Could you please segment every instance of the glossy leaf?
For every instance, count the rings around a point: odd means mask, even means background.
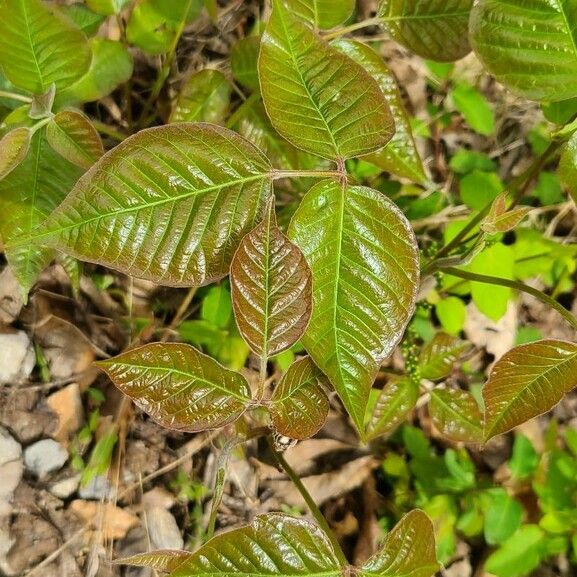
[[[431,393],[431,398],[429,406],[430,415],[436,428],[446,437],[456,442],[479,443],[483,442],[483,415],[475,398],[468,392],[460,389],[448,388],[436,388]]]
[[[0,20],[2,24],[2,33],[0,37],[0,64],[6,76],[15,86],[36,94],[42,94],[54,83],[57,89],[67,87],[85,73],[89,66],[91,57],[89,47],[85,35],[59,14],[56,8],[51,8],[39,0],[4,0],[0,6]]]
[[[286,0],[287,6],[302,18],[307,21],[316,29],[328,29],[333,28],[347,21],[352,15],[355,9],[356,0],[340,0],[336,2],[333,0]]]
[[[0,179],[4,178],[22,162],[29,151],[32,133],[27,127],[20,127],[10,130],[0,141]]]
[[[237,372],[226,369],[210,357],[201,353],[189,345],[177,343],[154,343],[131,350],[111,359],[98,362],[97,366],[106,372],[114,384],[125,394],[133,399],[137,406],[162,426],[180,431],[195,432],[221,427],[238,419],[246,409],[251,400],[251,390],[245,378]]]
[[[71,110],[66,110],[56,114],[47,126],[46,137],[53,149],[69,161],[81,168],[88,169],[104,154],[103,144],[98,133],[86,116],[79,112]]]
[[[26,239],[36,232],[52,210],[61,203],[83,172],[54,152],[46,141],[44,129],[40,129],[33,136],[28,154],[22,162],[0,182],[0,231],[5,247],[5,252],[9,263],[20,284],[22,291],[25,296],[36,281],[38,274],[56,257],[53,250],[35,245]],[[25,237],[17,246],[10,246],[10,242]]]
[[[296,519],[279,513],[259,516],[249,526],[226,532],[212,539],[175,571],[169,577],[215,577],[223,574],[258,577],[310,576],[339,577],[341,568],[332,546],[325,534],[315,525],[303,519]]]
[[[435,381],[440,380],[450,375],[455,364],[465,351],[470,348],[470,344],[445,333],[440,332],[434,335],[432,340],[423,347],[419,360],[421,375],[423,378]]]
[[[418,254],[414,235],[409,223],[398,208],[382,194],[369,188],[344,185],[335,181],[323,181],[310,190],[293,216],[289,229],[289,236],[302,250],[311,268],[313,277],[313,311],[310,323],[303,338],[303,343],[316,364],[327,376],[337,391],[360,432],[363,432],[364,417],[370,391],[381,362],[390,355],[400,339],[413,312],[419,276]]]
[[[366,160],[374,164],[383,170],[422,184],[428,180],[414,140],[408,115],[405,109],[400,91],[394,76],[385,63],[382,57],[369,46],[353,40],[342,39],[333,43],[334,47],[348,56],[363,67],[377,82],[386,99],[392,114],[395,126],[395,133],[390,142],[382,149],[365,157]]]
[[[270,408],[272,422],[275,429],[279,434],[294,439],[305,439],[314,435],[325,423],[329,409],[328,399],[321,385],[323,375],[308,356],[291,365],[276,387],[272,396]]]
[[[370,440],[380,437],[389,437],[407,417],[414,408],[417,402],[419,394],[419,388],[417,384],[408,378],[392,379],[379,391],[372,389],[370,394],[375,396],[374,404],[369,401],[369,411],[366,428],[366,438]]]
[[[249,143],[233,132],[213,125],[201,124],[174,124],[139,132],[103,156],[78,183],[62,205],[49,217],[35,237],[81,259],[102,264],[134,276],[171,286],[193,286],[206,284],[226,275],[238,244],[259,218],[271,187],[270,167],[265,157]]]
[[[495,364],[488,380],[483,388],[483,396],[485,404],[485,438],[489,439],[497,435],[508,431],[526,421],[550,410],[560,401],[563,396],[577,386],[577,344],[555,340],[544,340],[516,347],[508,352]]]
[[[468,39],[469,18],[473,0],[380,0],[378,15],[385,30],[398,42],[424,58],[437,61],[453,61],[464,57],[470,50]]]
[[[577,134],[574,134],[569,140],[562,150],[559,168],[559,175],[561,180],[568,190],[575,203],[577,203]]]
[[[208,122],[216,124],[223,124],[230,105],[230,85],[225,76],[217,70],[205,69],[191,75],[185,82],[180,91],[170,118],[170,122]]]
[[[363,68],[325,43],[303,22],[285,8],[281,0],[275,0],[273,11],[262,39],[259,63],[259,73],[264,104],[274,127],[283,137],[299,148],[329,159],[344,159],[373,152],[386,144],[394,134],[394,122],[385,99],[378,85]]]
[[[56,95],[55,104],[59,106],[96,101],[110,93],[121,84],[131,77],[133,69],[133,60],[131,54],[121,43],[101,38],[93,38],[90,42],[92,53],[92,60],[88,71],[76,82]]]
[[[509,231],[515,229],[525,217],[532,209],[532,207],[521,206],[508,210],[506,204],[507,196],[507,192],[503,192],[494,200],[489,213],[482,222],[480,226],[482,230],[490,234],[496,234]]]
[[[271,202],[264,219],[253,231],[243,238],[231,264],[231,291],[236,321],[242,335],[253,351],[258,355],[266,359],[289,348],[302,336],[309,321],[311,313],[312,287],[311,272],[300,249],[289,240],[277,226],[273,203]]]
[[[478,0],[472,12],[470,27],[471,42],[476,53],[489,72],[514,93],[533,100],[560,101],[577,96],[577,30],[575,23],[577,16],[577,4],[572,0],[533,0],[529,2],[511,2],[507,0]]]
[[[399,577],[431,577],[438,571],[440,567],[436,557],[435,544],[435,536],[432,522],[425,513],[419,510],[415,510],[405,515],[402,519],[385,538],[381,550],[364,563],[359,572],[362,576]]]
[[[260,90],[258,74],[258,59],[260,50],[261,40],[261,36],[249,36],[238,41],[234,45],[231,51],[230,58],[231,71],[235,79],[243,85],[251,90]]]

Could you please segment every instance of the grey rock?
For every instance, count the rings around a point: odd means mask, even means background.
[[[56,497],[60,499],[67,499],[76,492],[79,486],[81,475],[77,475],[53,483],[49,489],[50,493]]]
[[[86,500],[94,500],[111,499],[115,496],[115,492],[106,476],[95,476],[89,483],[84,486],[81,486],[78,493],[80,498]]]
[[[25,332],[21,331],[5,333],[0,334],[0,384],[14,384],[23,382],[30,376],[35,364],[35,356],[33,346]]]
[[[51,439],[43,439],[26,448],[24,452],[24,462],[27,469],[36,475],[41,478],[52,472],[59,470],[66,462],[68,458],[68,453],[62,445]]]
[[[151,507],[146,509],[146,522],[148,531],[153,549],[183,549],[184,545],[183,537],[174,517],[170,512],[161,507]]]
[[[0,427],[0,516],[9,514],[11,509],[9,505],[12,499],[14,492],[19,484],[23,474],[22,449],[20,445],[10,434],[6,429]]]

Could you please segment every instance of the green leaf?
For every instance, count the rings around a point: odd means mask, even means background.
[[[39,0],[4,0],[0,7],[0,20],[3,24],[0,39],[0,64],[6,77],[16,86],[35,94],[43,94],[54,83],[57,89],[62,89],[71,84],[86,72],[90,63],[90,50],[85,35],[69,21],[60,15],[55,7],[50,7]]]
[[[313,311],[310,323],[302,340],[313,360],[331,381],[360,432],[363,431],[364,417],[370,391],[381,362],[392,353],[413,313],[419,276],[418,252],[413,231],[400,210],[382,194],[370,188],[344,185],[334,181],[323,181],[310,190],[293,216],[289,229],[289,236],[302,250],[311,268],[313,277]]]
[[[270,408],[272,423],[278,434],[294,439],[305,439],[315,435],[325,423],[329,409],[328,399],[321,385],[324,376],[308,356],[291,365],[276,387],[272,396]]]
[[[483,442],[483,415],[475,399],[471,393],[460,389],[448,388],[436,388],[431,393],[431,398],[429,406],[430,415],[436,428],[446,437],[456,442],[479,443]]]
[[[251,90],[255,91],[260,89],[258,73],[258,60],[261,43],[261,36],[249,36],[238,41],[234,45],[231,51],[230,60],[231,70],[235,79],[243,85]]]
[[[52,118],[46,129],[46,138],[53,149],[70,162],[84,169],[88,169],[105,153],[99,134],[85,115],[77,111],[66,110],[58,113]]]
[[[111,15],[118,14],[130,0],[86,0],[86,4],[93,12],[107,16]]]
[[[66,200],[47,220],[35,238],[83,260],[98,263],[134,276],[171,286],[196,286],[209,283],[226,276],[233,255],[242,237],[253,228],[261,213],[271,188],[270,167],[266,158],[249,143],[232,131],[209,124],[175,124],[142,131],[126,140],[102,157],[78,183]]]
[[[537,525],[526,525],[519,528],[517,532],[504,543],[501,548],[490,555],[487,560],[485,566],[485,570],[499,577],[522,577],[528,574],[540,565],[542,558],[542,554],[541,543],[544,537],[543,531]]]
[[[466,318],[466,306],[460,298],[453,296],[449,296],[435,305],[435,312],[444,330],[451,335],[458,335],[463,329]]]
[[[419,510],[414,510],[404,516],[391,532],[387,535],[380,551],[363,564],[359,572],[364,577],[372,576],[389,577],[431,577],[440,569],[435,550],[435,536],[432,522],[424,512]]]
[[[286,0],[286,5],[300,17],[310,23],[316,29],[331,29],[347,21],[352,15],[355,9],[356,4],[355,0],[340,0],[336,2],[333,0]]]
[[[231,90],[230,85],[225,76],[217,70],[205,69],[191,75],[185,82],[180,91],[170,117],[170,122],[209,122],[215,124],[223,124],[230,105],[230,96]]]
[[[89,70],[76,82],[56,95],[55,103],[57,107],[99,100],[110,93],[121,84],[125,82],[131,77],[133,69],[133,60],[131,54],[120,42],[99,38],[92,38],[90,44],[92,51],[92,59]]]
[[[378,15],[384,28],[396,41],[405,46],[420,56],[435,61],[453,61],[464,57],[470,50],[468,38],[468,22],[473,0],[445,0],[441,2],[414,0],[381,0]]]
[[[482,135],[489,136],[495,132],[495,119],[493,111],[486,99],[477,89],[472,86],[465,84],[458,84],[451,93],[454,105],[457,111],[461,113],[470,127],[476,132]]]
[[[520,434],[515,436],[511,458],[509,461],[509,467],[512,477],[519,480],[527,479],[533,475],[540,461],[540,457],[530,440],[525,436]]]
[[[504,186],[497,174],[490,172],[485,172],[478,170],[474,170],[464,176],[460,181],[460,194],[464,203],[474,210],[481,210],[488,204],[496,199],[499,194],[503,191]]]
[[[569,140],[563,148],[562,151],[559,167],[559,175],[562,182],[568,190],[574,202],[577,204],[577,132]]]
[[[195,432],[222,427],[235,421],[243,414],[251,400],[251,390],[245,378],[238,373],[224,368],[214,360],[188,345],[177,343],[154,343],[131,350],[111,359],[96,363],[98,367],[105,371],[112,381],[123,393],[132,398],[137,406],[162,426],[180,431]]]
[[[427,177],[422,162],[419,156],[413,136],[409,118],[404,106],[401,94],[394,76],[385,63],[382,57],[371,48],[357,41],[343,39],[333,42],[333,46],[359,64],[375,79],[384,95],[393,116],[395,127],[395,133],[390,142],[382,149],[365,157],[365,159],[383,170],[419,183],[426,183]]]
[[[277,226],[274,208],[274,201],[272,201],[262,222],[242,240],[232,262],[230,272],[233,306],[238,327],[246,342],[256,354],[266,359],[289,348],[302,336],[310,319],[312,294],[311,272],[300,249],[287,238]]]
[[[376,81],[360,66],[322,41],[308,26],[285,8],[280,0],[275,0],[273,11],[262,39],[259,66],[262,95],[267,112],[276,130],[291,143],[304,150],[332,160],[341,160],[373,152],[386,144],[394,134],[394,123],[386,101]]]
[[[215,286],[211,286],[204,297],[202,302],[201,315],[202,319],[219,328],[223,328],[227,327],[232,315],[232,304],[230,292],[224,283]]]
[[[137,3],[132,11],[126,27],[126,35],[129,42],[149,54],[156,55],[168,53],[176,36],[176,24],[172,21],[170,17],[158,10],[158,6],[151,0],[142,0]]]
[[[9,131],[0,141],[0,179],[4,178],[9,174],[24,160],[28,153],[30,146],[32,135],[31,129],[24,127],[18,127]]]
[[[380,437],[390,437],[414,408],[417,402],[419,394],[419,386],[409,378],[401,378],[393,379],[386,383],[382,390],[372,389],[367,412],[366,439],[370,440]]]
[[[478,0],[471,14],[470,31],[471,43],[477,55],[490,73],[514,93],[529,99],[543,101],[560,101],[577,96],[577,30],[574,25],[577,14],[577,4],[572,0],[534,0],[530,2],[512,2],[508,0]]]
[[[419,361],[421,374],[423,378],[435,381],[443,379],[450,375],[456,362],[472,346],[468,343],[460,340],[446,333],[438,332],[429,343],[424,346],[421,352]]]
[[[494,172],[497,168],[496,164],[487,154],[476,151],[462,149],[455,153],[455,154],[451,159],[449,165],[454,172],[460,174],[466,174],[474,170],[478,170],[486,172]]]
[[[475,273],[509,279],[514,279],[514,253],[511,247],[498,243],[491,246],[476,256],[470,266],[470,270]],[[512,292],[510,288],[471,281],[471,294],[476,307],[484,314],[492,320],[497,321],[505,315]]]
[[[150,2],[154,10],[166,18],[170,23],[178,24],[183,21],[187,22],[191,22],[197,18],[204,6],[204,0],[140,0],[146,2]]]
[[[105,21],[105,16],[93,12],[81,4],[74,4],[70,5],[64,5],[60,7],[61,12],[66,16],[83,32],[88,36],[92,36],[96,34],[101,25]]]
[[[40,129],[33,135],[28,155],[10,174],[0,181],[0,233],[5,244],[5,252],[9,263],[20,284],[23,293],[26,297],[30,289],[36,281],[38,275],[54,258],[55,254],[53,250],[39,247],[26,240],[11,248],[10,243],[20,237],[26,238],[35,233],[51,211],[55,209],[64,199],[82,173],[79,169],[54,152],[47,142],[44,129]]]
[[[488,380],[483,387],[483,396],[485,404],[485,436],[487,440],[497,435],[508,431],[528,420],[551,410],[561,399],[567,393],[577,386],[577,344],[555,340],[544,340],[516,347],[507,353],[495,364]]]

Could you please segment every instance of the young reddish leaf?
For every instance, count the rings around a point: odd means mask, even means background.
[[[259,63],[259,73],[264,104],[275,129],[292,144],[304,150],[331,160],[341,160],[373,152],[386,144],[394,134],[394,123],[386,101],[376,81],[360,66],[322,41],[307,25],[286,8],[281,0],[275,0],[272,14],[262,39]]]
[[[11,130],[0,140],[0,179],[4,178],[22,162],[27,155],[30,147],[32,133],[29,128],[23,127],[19,127]]]
[[[325,423],[329,408],[328,399],[321,385],[324,376],[308,356],[293,363],[289,368],[275,388],[271,401],[271,416],[274,427],[279,434],[295,439],[305,439],[314,435]]]
[[[193,286],[206,284],[227,275],[233,255],[243,236],[252,229],[259,218],[271,188],[271,168],[266,158],[252,145],[230,130],[207,124],[175,124],[141,131],[128,139],[106,154],[79,181],[69,196],[47,220],[33,238],[84,260],[101,264],[134,276],[173,286]]]
[[[410,225],[400,210],[381,193],[366,187],[344,185],[335,181],[323,181],[310,190],[293,216],[289,229],[289,236],[302,250],[312,270],[313,282],[313,310],[311,320],[303,338],[303,343],[315,363],[327,376],[337,391],[361,434],[364,429],[364,417],[370,391],[381,362],[390,355],[399,341],[413,312],[419,280],[419,261],[416,241]]]
[[[445,333],[438,332],[429,343],[424,346],[421,352],[420,359],[420,371],[423,378],[435,381],[440,380],[448,376],[451,372],[455,363],[464,352],[470,349],[471,345]]]
[[[403,0],[381,0],[378,15],[385,30],[398,42],[424,58],[437,61],[452,61],[460,59],[469,53],[468,29],[470,12],[473,4],[473,0],[445,0],[441,1]]]
[[[216,577],[221,575],[255,577],[287,577],[292,576],[315,577],[340,577],[342,570],[333,548],[326,535],[315,525],[303,519],[298,519],[276,513],[258,516],[249,526],[229,531],[215,537],[209,541],[180,566],[170,577]]]
[[[476,53],[489,72],[514,93],[529,99],[544,101],[562,101],[577,96],[577,45],[575,25],[576,9],[574,2],[537,0],[533,2],[511,2],[507,0],[477,0],[471,14],[470,31],[471,42]]]
[[[224,75],[219,70],[205,69],[191,75],[184,83],[181,89],[171,115],[170,122],[208,122],[216,124],[222,124],[230,106],[230,84]]]
[[[39,246],[26,239],[34,234],[47,217],[63,200],[83,172],[54,152],[47,142],[45,136],[45,129],[39,129],[32,137],[28,154],[6,177],[0,180],[0,233],[4,242],[5,254],[26,299],[30,288],[34,285],[40,272],[55,258],[55,250]]]
[[[549,411],[560,401],[563,396],[577,386],[577,344],[555,340],[545,340],[519,346],[506,353],[494,366],[489,378],[483,388],[483,396],[485,404],[485,439],[488,440],[497,435],[508,431],[528,420]]]
[[[235,421],[243,414],[251,400],[251,390],[245,378],[237,372],[226,369],[210,357],[201,353],[189,345],[177,343],[154,343],[131,350],[111,359],[96,363],[122,392],[133,399],[137,406],[162,426],[180,431],[195,432],[221,427]]]
[[[236,321],[242,335],[253,351],[260,356],[266,359],[289,348],[302,336],[310,318],[312,297],[311,272],[300,249],[291,242],[277,226],[274,208],[274,201],[271,201],[264,219],[255,229],[243,238],[231,264],[231,291]]]
[[[533,208],[531,207],[517,207],[507,211],[506,203],[507,193],[503,192],[494,200],[489,213],[480,226],[482,230],[490,234],[494,234],[506,232],[514,229]]]
[[[194,554],[187,551],[177,550],[159,550],[132,556],[115,562],[117,564],[139,567],[146,567],[166,573],[175,571],[181,565],[192,558]]]
[[[364,158],[384,170],[422,184],[428,180],[414,140],[409,119],[395,78],[380,55],[368,46],[356,41],[345,39],[341,39],[332,43],[334,47],[348,56],[363,67],[378,83],[389,105],[394,120],[396,131],[390,142],[382,149]]]
[[[61,16],[55,7],[50,7],[39,0],[4,0],[0,5],[0,20],[2,24],[2,33],[0,37],[0,64],[6,77],[16,86],[35,94],[42,94],[54,83],[57,89],[61,89],[71,84],[86,72],[90,63],[90,50],[85,35],[67,20]]]
[[[328,29],[333,28],[347,21],[352,15],[355,9],[356,0],[340,0],[336,2],[333,0],[286,0],[287,6],[302,18],[310,23],[316,29]]]
[[[389,437],[407,417],[414,408],[418,400],[419,386],[409,378],[392,379],[379,391],[372,389],[370,394],[375,396],[374,404],[369,401],[366,430],[366,439],[371,440],[380,437]]]
[[[46,133],[47,140],[54,150],[69,161],[81,168],[88,169],[104,154],[103,144],[98,133],[86,116],[79,112],[71,110],[66,110],[57,113],[47,126]]]
[[[363,564],[358,572],[364,577],[374,576],[385,577],[431,577],[439,570],[440,566],[436,557],[434,528],[432,522],[426,514],[419,510],[414,510],[404,516],[401,520],[386,537],[380,551]]]
[[[444,435],[455,442],[482,443],[484,438],[483,433],[483,415],[475,398],[468,392],[460,389],[446,388],[437,388],[432,391],[429,409],[435,427]]]

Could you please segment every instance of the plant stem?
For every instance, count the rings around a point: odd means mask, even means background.
[[[272,178],[276,180],[276,179],[300,177],[323,178],[341,178],[344,174],[340,171],[327,171],[305,170],[272,170]]]
[[[260,359],[259,382],[258,381],[257,397],[258,401],[262,401],[264,394],[265,385],[267,372],[267,364],[268,360],[266,356],[262,355]]]
[[[336,555],[340,563],[342,568],[348,567],[349,563],[337,539],[319,508],[297,474],[284,458],[284,456],[276,450],[270,436],[267,439],[273,455],[278,463],[296,487],[303,498],[313,516],[314,516],[318,524],[332,544]]]
[[[547,305],[556,310],[572,327],[577,330],[577,319],[571,312],[566,309],[558,302],[543,292],[519,281],[478,274],[452,267],[444,269],[447,274],[468,280],[487,284],[491,284],[510,288],[527,293]]]
[[[4,91],[0,91],[0,98],[5,98],[20,101],[26,103],[30,103],[32,102],[32,98],[22,95],[15,93]]]
[[[539,173],[543,167],[564,142],[560,141],[553,141],[541,156],[535,160],[531,166],[522,174],[511,182],[505,189],[514,194],[512,205],[508,208],[513,208],[521,199],[527,191],[532,181]],[[438,251],[434,258],[422,270],[423,275],[433,273],[437,268],[438,260],[448,255],[455,249],[463,243],[465,239],[470,240],[474,237],[467,237],[479,223],[480,224],[490,211],[492,204],[492,200],[447,244]]]
[[[369,19],[346,26],[338,29],[325,35],[323,35],[323,39],[327,41],[361,29],[380,24],[384,19],[379,17],[375,17]]]

